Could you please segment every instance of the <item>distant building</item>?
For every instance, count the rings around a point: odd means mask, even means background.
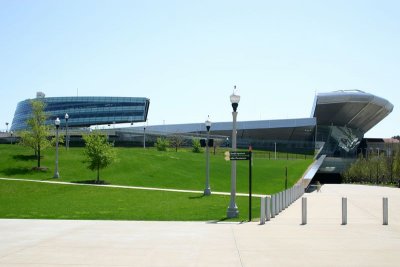
[[[313,153],[317,149],[317,158],[323,155],[325,158],[317,171],[321,174],[340,174],[352,163],[359,153],[365,153],[365,144],[364,135],[387,116],[391,113],[394,107],[388,100],[359,90],[342,90],[334,92],[320,93],[316,95],[310,118],[291,119],[281,120],[239,121],[237,127],[238,148],[246,148],[251,145],[254,149],[266,149],[272,151],[276,149],[281,152]],[[148,126],[146,131],[152,131],[168,133],[191,133],[206,134],[204,123],[166,125]],[[232,130],[232,122],[217,122],[212,124],[211,133],[230,137]],[[376,149],[377,145],[369,145],[367,147]],[[382,152],[384,144],[379,144]]]
[[[96,96],[80,97],[45,97],[44,93],[38,91],[36,99],[45,102],[45,111],[48,115],[48,119],[47,124],[52,125],[57,117],[61,120],[63,126],[65,122],[64,118],[67,112],[69,116],[68,123],[69,127],[89,127],[95,125],[127,123],[142,122],[146,121],[150,102],[149,98],[131,97],[100,97]],[[32,99],[28,99],[18,103],[12,123],[11,131],[15,131],[27,129],[26,121],[31,115],[31,103]]]

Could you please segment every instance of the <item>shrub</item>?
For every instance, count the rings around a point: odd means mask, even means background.
[[[200,153],[201,151],[201,147],[200,140],[198,139],[193,139],[192,142],[192,151],[195,153]]]
[[[156,142],[155,145],[158,151],[167,151],[170,144],[168,140],[165,138],[159,137]]]

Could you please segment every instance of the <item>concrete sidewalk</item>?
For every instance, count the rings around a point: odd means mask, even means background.
[[[306,194],[308,201],[308,225],[301,226],[301,199],[271,221],[261,227],[258,223],[166,222],[84,221],[34,220],[0,220],[0,266],[269,266],[400,266],[400,189],[363,186],[341,185],[324,185],[321,193]],[[341,196],[348,197],[348,225],[341,226]],[[382,226],[382,200],[384,196],[389,198],[389,226]]]

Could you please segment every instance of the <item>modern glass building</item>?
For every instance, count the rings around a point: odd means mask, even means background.
[[[37,99],[28,99],[18,103],[12,123],[11,131],[23,130],[27,128],[26,121],[31,115],[31,100],[39,100],[45,102],[45,111],[48,115],[48,119],[47,124],[53,124],[57,116],[64,123],[65,114],[69,114],[68,127],[87,127],[97,125],[142,122],[146,121],[150,102],[149,98],[133,97],[98,97],[94,96],[82,97],[44,97],[44,93],[38,93]]]
[[[324,146],[321,153],[334,157],[342,157],[353,156],[356,152],[366,132],[367,132],[392,112],[394,107],[389,101],[374,95],[358,90],[343,90],[329,93],[323,93],[316,95],[315,102],[311,116],[317,118],[317,141],[322,142]]]
[[[317,133],[316,141],[322,147],[318,155],[327,155],[318,171],[319,174],[340,174],[349,166],[360,153],[366,153],[364,135],[387,116],[391,113],[394,107],[389,101],[380,97],[358,90],[341,90],[333,92],[318,94],[315,99],[311,115],[317,119]]]

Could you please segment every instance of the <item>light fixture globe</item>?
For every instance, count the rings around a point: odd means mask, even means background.
[[[65,115],[65,119],[68,120],[69,118],[69,116],[67,112]]]
[[[55,121],[55,126],[58,128],[60,125],[60,119],[57,117]]]
[[[238,104],[240,101],[240,97],[237,93],[236,95],[236,86],[234,86],[234,90],[231,96],[230,97],[230,101],[231,101],[234,112],[238,111],[237,110]]]
[[[207,119],[205,122],[205,124],[207,131],[209,131],[211,127],[211,123],[212,124],[210,120],[209,115]]]

